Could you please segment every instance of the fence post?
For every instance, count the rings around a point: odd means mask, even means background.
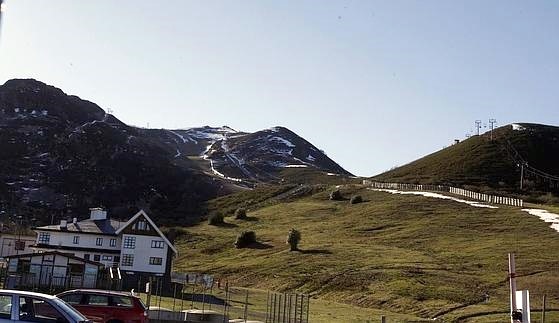
[[[386,318],[383,314],[381,317],[381,323],[386,323]]]

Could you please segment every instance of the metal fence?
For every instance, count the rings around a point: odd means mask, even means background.
[[[227,322],[231,320],[250,321],[258,321],[270,323],[282,322],[307,323],[309,319],[310,298],[308,295],[292,293],[279,293],[231,286],[228,282],[213,280],[197,280],[186,282],[174,282],[169,286],[164,286],[155,281],[151,282],[150,288],[141,291],[141,296],[146,302],[150,308],[150,318],[156,320],[163,320],[169,318],[180,318],[187,321],[192,320],[193,316],[202,317],[206,320]],[[172,292],[170,296],[165,296],[168,292]]]

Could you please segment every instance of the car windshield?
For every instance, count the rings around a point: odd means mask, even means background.
[[[71,317],[71,318],[77,322],[87,321],[89,320],[74,308],[73,307],[62,300],[58,298],[54,298],[53,301],[59,308]]]

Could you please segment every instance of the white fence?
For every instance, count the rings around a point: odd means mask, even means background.
[[[523,207],[523,200],[521,199],[485,194],[454,187],[439,185],[410,184],[402,183],[390,183],[376,182],[368,180],[363,180],[363,184],[378,189],[412,190],[423,191],[432,191],[445,192],[466,197],[475,200],[483,201],[489,203]]]

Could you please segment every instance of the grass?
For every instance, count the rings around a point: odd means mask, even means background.
[[[249,212],[250,221],[226,218],[227,226],[217,227],[202,224],[189,228],[178,242],[180,255],[175,264],[175,270],[208,273],[227,279],[232,285],[261,289],[308,293],[313,297],[311,321],[331,321],[327,313],[339,316],[335,319],[343,322],[362,321],[381,313],[399,313],[401,322],[438,317],[448,321],[481,322],[499,321],[503,316],[486,314],[506,311],[508,307],[507,252],[515,252],[517,256],[518,289],[530,289],[533,308],[539,308],[538,300],[546,293],[548,299],[547,308],[559,308],[559,234],[542,221],[515,208],[481,209],[454,202],[414,196],[403,196],[365,190],[358,185],[342,187],[342,193],[346,199],[357,193],[363,197],[364,203],[350,205],[349,200],[331,201],[327,198],[331,188],[287,202],[265,205]],[[236,235],[243,230],[255,230],[259,245],[252,248],[238,250],[233,245]],[[302,233],[300,252],[289,252],[285,241],[290,228],[295,228]],[[325,311],[338,306],[340,311]],[[487,292],[490,301],[484,301]]]
[[[528,129],[524,131],[513,131],[510,126],[501,127],[494,131],[494,140],[490,139],[489,133],[478,136],[474,136],[464,141],[436,152],[405,165],[396,168],[374,177],[374,180],[407,183],[458,185],[493,193],[506,192],[513,192],[519,194],[538,202],[548,201],[557,203],[557,197],[545,194],[551,189],[557,194],[559,190],[557,186],[551,187],[549,182],[536,178],[529,172],[525,173],[525,185],[531,194],[526,191],[519,191],[520,169],[507,142],[508,140],[512,145],[531,166],[551,174],[559,175],[559,165],[555,162],[559,156],[559,127],[530,124],[522,124]]]

